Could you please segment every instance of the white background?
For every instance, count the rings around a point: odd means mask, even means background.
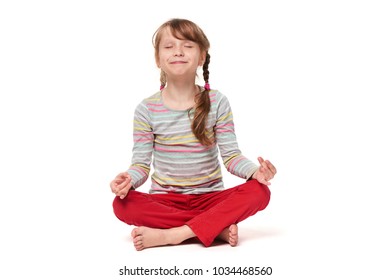
[[[267,279],[389,279],[388,203],[389,175],[389,123],[390,31],[390,10],[384,1],[204,1],[166,1],[2,1],[0,5],[0,151],[1,279],[144,279],[133,276],[119,276],[119,269],[125,267],[171,267],[212,269],[213,266],[271,266],[274,274]],[[151,38],[158,26],[172,17],[188,18],[201,26],[211,42],[210,84],[228,97],[233,108],[239,145],[246,156],[255,161],[258,155],[270,159],[279,170],[271,186],[272,198],[268,209],[243,222],[240,227],[241,243],[236,249],[225,245],[208,248],[195,244],[135,251],[128,236],[132,228],[117,220],[112,212],[109,183],[117,173],[126,170],[131,160],[133,112],[139,101],[159,90],[159,72],[155,66]],[[225,173],[225,184],[229,187],[242,181]],[[148,182],[140,190],[148,191]],[[245,276],[235,276],[239,279],[251,279]],[[188,279],[177,276],[168,279]]]

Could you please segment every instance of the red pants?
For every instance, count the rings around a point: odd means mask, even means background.
[[[163,229],[188,225],[205,246],[210,246],[213,241],[221,232],[224,229],[232,224],[236,224],[261,210],[265,209],[269,202],[270,198],[270,191],[268,187],[260,183],[256,180],[250,180],[243,184],[230,189],[203,194],[179,194],[175,193],[161,194],[149,194],[131,190],[123,200],[118,197],[114,199],[113,206],[115,215],[122,221],[130,225],[141,226]]]

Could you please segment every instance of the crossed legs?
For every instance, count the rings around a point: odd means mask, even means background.
[[[251,180],[239,186],[222,191],[199,195],[167,194],[148,194],[132,191],[122,200],[116,197],[113,204],[116,216],[125,223],[137,226],[131,233],[136,250],[142,250],[146,248],[167,245],[175,245],[195,236],[206,246],[210,246],[216,237],[235,247],[238,243],[238,228],[237,223],[263,209],[268,205],[270,194],[268,187],[259,183],[255,180]]]

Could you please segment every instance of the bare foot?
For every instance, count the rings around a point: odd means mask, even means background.
[[[223,240],[227,242],[233,247],[237,245],[238,243],[238,226],[235,224],[233,224],[223,230],[218,236],[218,238]]]
[[[157,229],[143,226],[133,229],[131,235],[133,238],[133,243],[136,250],[140,251],[146,248],[167,245],[175,245],[180,243],[187,239],[196,236],[188,226],[185,225],[180,227],[168,229]]]

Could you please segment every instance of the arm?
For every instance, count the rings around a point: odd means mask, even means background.
[[[126,172],[131,176],[131,184],[133,188],[137,188],[143,184],[147,179],[149,175],[150,170],[150,166],[152,158],[154,141],[154,136],[149,115],[148,109],[143,101],[142,103],[138,105],[135,111],[134,117],[133,128],[133,142],[132,159],[132,163]]]
[[[224,165],[229,172],[241,178],[250,179],[259,167],[244,156],[242,154],[238,146],[235,133],[232,111],[228,99],[224,95],[220,94],[218,95],[216,107],[216,116],[215,135],[221,155]]]
[[[238,147],[234,129],[234,125],[232,111],[229,103],[226,97],[222,96],[217,105],[217,119],[215,131],[217,141],[224,164],[229,172],[242,178],[249,179],[255,179],[259,182],[266,185],[270,185],[269,181],[273,178],[277,171],[273,164],[269,160],[265,160],[261,157],[257,157],[260,165],[258,166],[241,154],[241,152]]]
[[[126,196],[130,189],[139,187],[147,180],[150,169],[150,164],[152,155],[154,138],[150,123],[149,121],[147,108],[141,103],[136,109],[134,116],[133,131],[133,138],[134,142],[133,151],[132,163],[127,172],[119,173],[110,184],[111,190],[115,194],[122,199]]]

